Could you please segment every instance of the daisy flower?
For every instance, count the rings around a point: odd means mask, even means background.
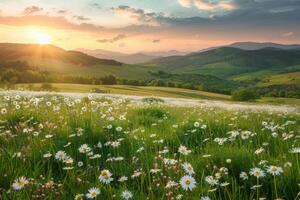
[[[263,170],[259,168],[255,168],[257,167],[253,168],[252,168],[249,173],[249,174],[258,178],[266,176],[265,175],[265,174]]]
[[[186,147],[182,145],[181,145],[178,150],[179,153],[183,155],[187,155],[191,153],[191,150],[188,150],[187,147]]]
[[[100,194],[100,190],[97,188],[94,187],[89,189],[87,194],[86,195],[87,198],[90,199],[94,199]]]
[[[100,182],[101,182],[105,184],[110,184],[111,181],[113,181],[113,178],[111,178],[112,175],[110,171],[108,170],[102,170],[99,177]]]
[[[131,192],[127,190],[126,190],[121,193],[121,197],[126,200],[131,199],[133,196],[132,192]]]
[[[20,190],[24,188],[29,182],[26,178],[22,176],[15,180],[12,186],[14,190]]]
[[[207,176],[205,179],[205,180],[209,185],[213,186],[218,184],[218,180],[216,179],[212,176]]]
[[[195,173],[193,168],[191,164],[186,162],[182,164],[182,168],[183,167],[185,172],[190,175],[194,174]]]
[[[82,153],[87,153],[91,151],[91,148],[86,144],[84,144],[79,147],[79,152]]]
[[[187,176],[183,176],[180,180],[180,184],[184,190],[191,190],[196,187],[196,182],[194,178],[192,176],[186,175]]]
[[[281,167],[273,166],[275,165],[271,165],[267,168],[267,172],[273,175],[273,176],[277,175],[281,175],[279,174],[283,173],[283,169]]]

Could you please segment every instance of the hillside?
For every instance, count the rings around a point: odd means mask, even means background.
[[[300,49],[300,45],[296,44],[284,44],[270,43],[266,43],[248,42],[236,42],[238,43],[234,43],[228,46],[229,47],[237,48],[245,50],[257,50],[267,48],[275,48],[285,50],[291,50]]]
[[[26,61],[30,63],[36,60],[53,60],[61,62],[66,64],[70,64],[78,66],[88,66],[100,64],[107,65],[122,65],[122,63],[112,60],[103,59],[99,59],[77,51],[66,51],[62,49],[52,45],[25,44],[0,43],[0,58],[3,62],[3,60],[21,60]]]
[[[226,78],[251,72],[256,72],[264,70],[278,71],[282,71],[300,63],[300,50],[284,50],[272,48],[268,48],[257,50],[245,50],[229,47],[223,47],[199,53],[194,53],[184,56],[176,56],[157,59],[150,62],[149,65],[154,66],[159,66],[163,70],[167,71],[171,70],[175,73],[189,73],[206,74]]]

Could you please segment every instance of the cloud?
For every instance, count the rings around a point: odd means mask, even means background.
[[[41,26],[54,28],[68,30],[73,30],[85,32],[95,32],[99,33],[106,30],[103,27],[88,23],[84,23],[76,24],[69,21],[65,18],[60,16],[36,15],[27,15],[25,16],[0,16],[0,24],[8,25],[13,26]]]
[[[43,10],[43,8],[36,6],[30,6],[26,8],[25,8],[23,13],[26,15],[30,15],[41,11]]]
[[[135,23],[148,25],[153,26],[157,26],[161,25],[161,22],[159,20],[159,19],[161,16],[162,15],[157,13],[151,12],[146,12],[142,9],[137,9],[132,7],[126,6],[118,6],[120,7],[112,8],[112,9],[116,14],[121,16],[126,17],[134,21]]]
[[[193,6],[194,2],[194,0],[178,0],[178,2],[181,6],[189,8],[192,6]]]
[[[105,39],[97,40],[97,42],[104,43],[113,43],[123,39],[127,37],[125,34],[118,34],[118,35],[110,39]]]
[[[190,8],[190,7],[194,6],[200,10],[203,10],[208,11],[220,9],[223,10],[233,10],[238,8],[239,7],[238,4],[234,3],[235,2],[221,0],[219,1],[200,0],[177,0],[180,5],[184,7]]]
[[[57,13],[60,14],[65,14],[69,11],[67,10],[58,10]]]
[[[73,16],[73,18],[74,18],[81,21],[86,21],[91,19],[84,16],[75,16],[77,15]]]
[[[290,37],[294,35],[294,32],[287,32],[282,35],[284,37]]]
[[[160,39],[156,39],[151,42],[153,43],[159,43],[160,41]]]

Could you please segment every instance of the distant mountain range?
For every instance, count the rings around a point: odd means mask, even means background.
[[[116,60],[116,61],[128,64],[137,64],[146,63],[153,60],[160,58],[176,56],[182,56],[192,53],[190,52],[185,52],[174,50],[167,51],[149,52],[140,52],[133,54],[129,54],[99,49],[92,50],[80,48],[76,50],[97,58],[104,59]],[[204,52],[223,47],[231,47],[240,49],[245,50],[257,50],[267,48],[275,48],[285,50],[293,50],[300,49],[300,45],[296,44],[292,44],[288,45],[284,44],[269,43],[247,42],[238,42],[229,45],[209,48],[196,51],[199,52]]]
[[[76,49],[76,50],[101,59],[109,59],[116,60],[116,61],[128,64],[136,64],[148,62],[155,59],[162,57],[165,57],[177,55],[185,55],[189,53],[185,52],[182,52],[174,50],[170,51],[163,52],[141,52],[133,54],[128,54],[117,52],[109,51],[101,49],[90,50],[80,48],[82,49]]]
[[[267,48],[276,48],[286,50],[291,50],[300,49],[300,45],[296,44],[284,44],[270,43],[266,43],[248,42],[238,42],[233,44],[229,45],[229,47],[240,48],[238,49],[249,50],[257,50]]]

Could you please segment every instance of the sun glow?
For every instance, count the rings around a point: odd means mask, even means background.
[[[52,37],[48,34],[39,32],[35,32],[34,31],[33,36],[38,44],[50,44],[52,41]]]

